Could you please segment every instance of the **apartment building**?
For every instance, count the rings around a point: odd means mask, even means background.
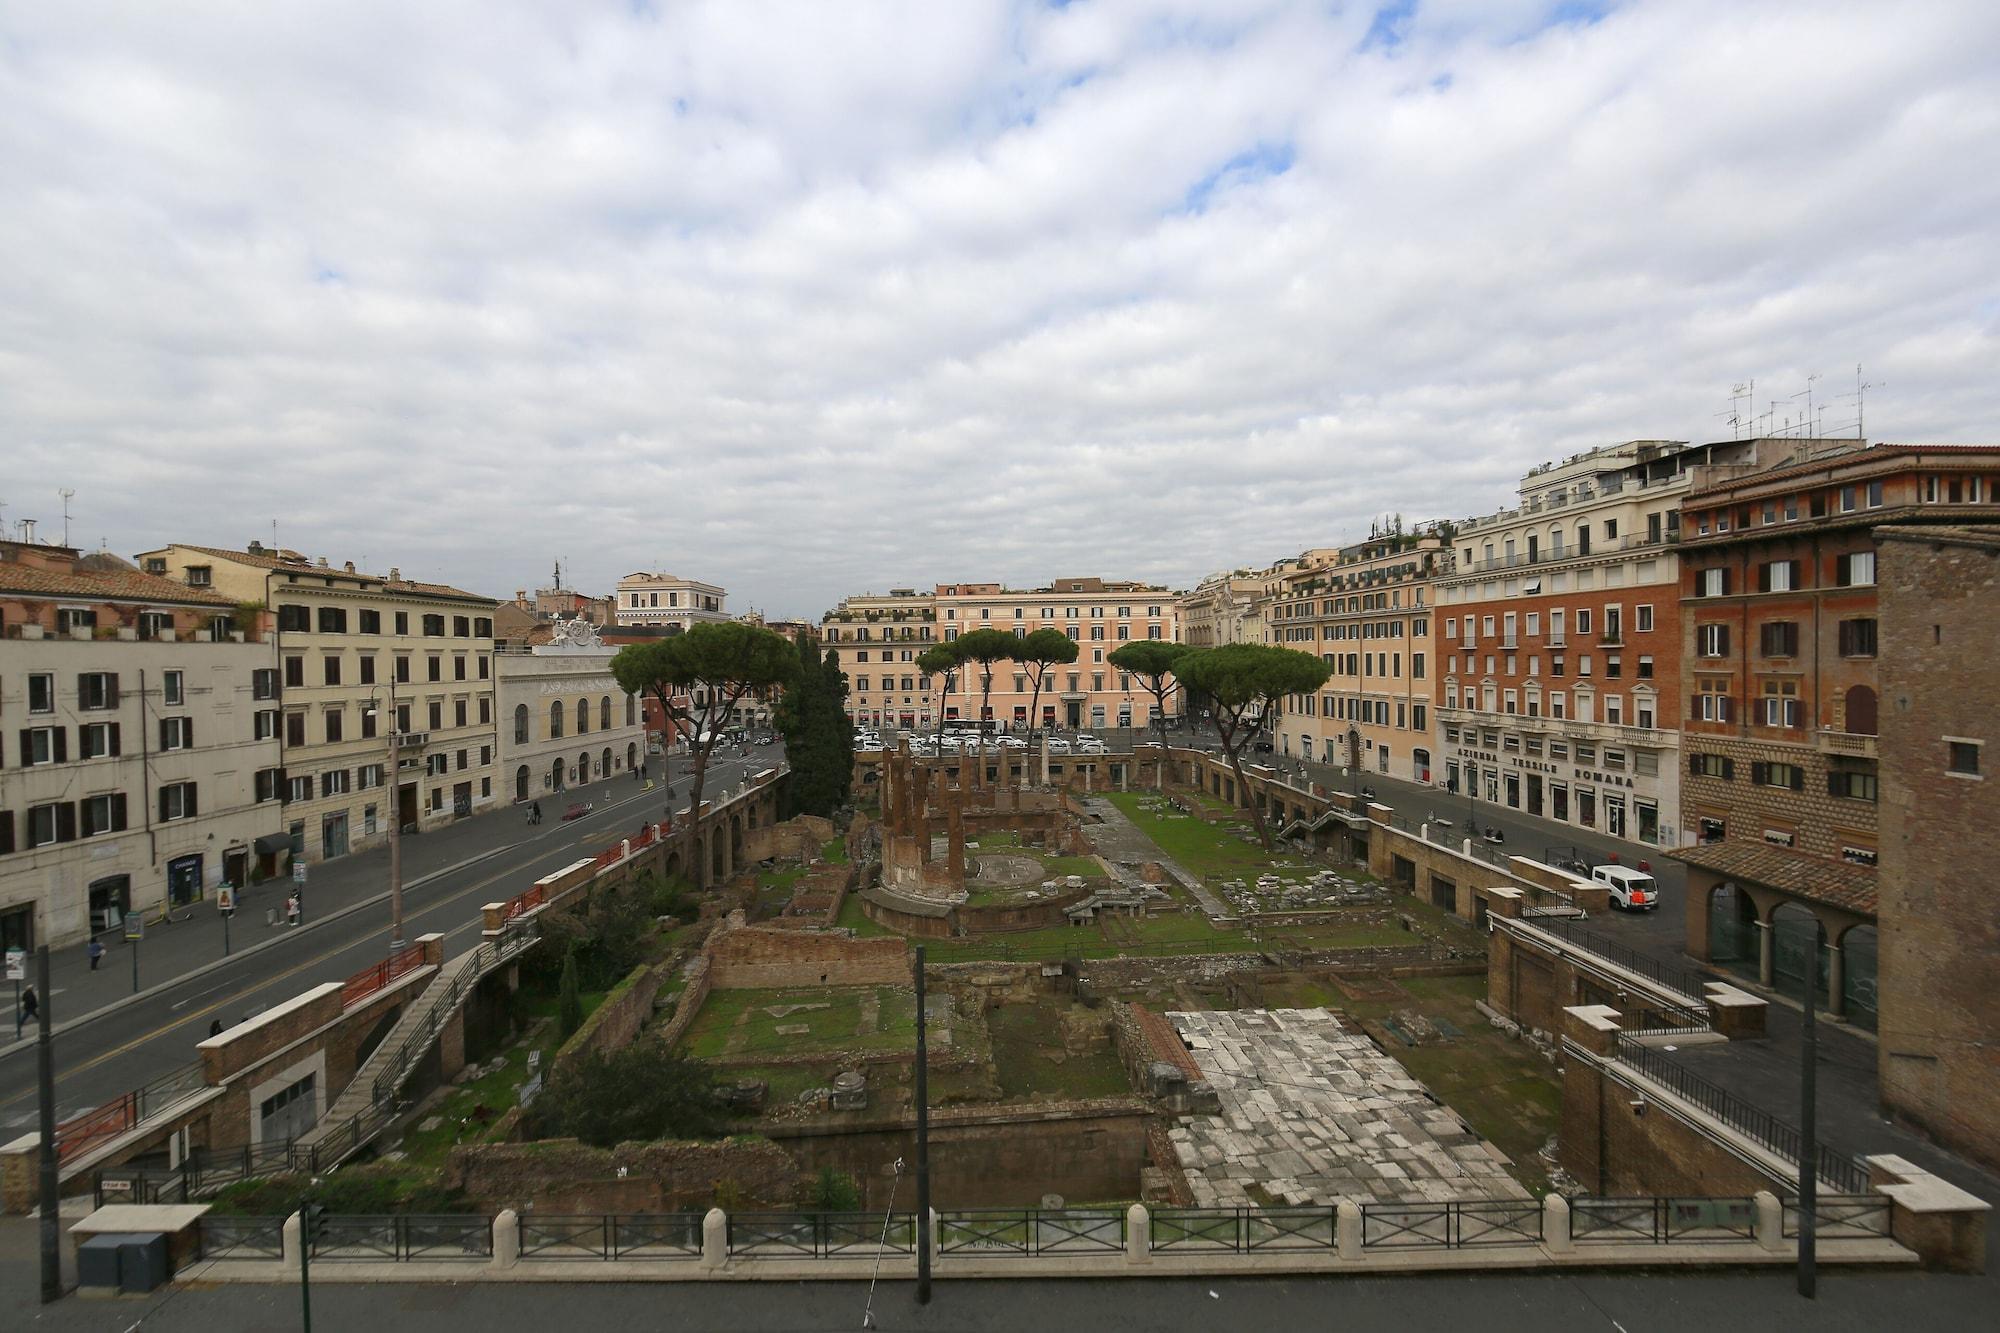
[[[1267,571],[1240,569],[1208,576],[1193,589],[1178,596],[1175,603],[1181,641],[1195,648],[1210,648],[1232,643],[1255,643],[1264,641],[1259,605],[1269,579]]]
[[[919,728],[935,726],[937,701],[932,691],[937,682],[919,672],[914,660],[939,640],[934,594],[913,589],[895,589],[884,595],[869,593],[850,596],[822,618],[820,635],[823,646],[835,653],[849,683],[848,709],[851,719],[859,725]]]
[[[1672,441],[1630,441],[1538,467],[1521,480],[1516,506],[1467,521],[1455,528],[1453,569],[1438,581],[1439,652],[1444,672],[1437,719],[1446,788],[1467,796],[1472,819],[1481,800],[1641,844],[1669,847],[1679,841],[1681,774],[1679,729],[1681,507],[1690,489],[1717,477],[1744,474],[1798,451],[1804,441],[1744,440],[1692,446]]]
[[[1289,696],[1281,702],[1273,726],[1278,752],[1419,782],[1433,778],[1432,717],[1440,675],[1433,645],[1434,580],[1450,565],[1451,551],[1435,526],[1426,526],[1412,533],[1381,536],[1337,550],[1330,559],[1293,568],[1277,578],[1274,590],[1260,602],[1265,642],[1317,655],[1332,668],[1332,675],[1317,694]]]
[[[612,599],[614,623],[619,626],[661,626],[672,632],[682,632],[695,623],[728,621],[731,617],[725,612],[726,591],[721,587],[667,573],[641,572],[630,573],[619,580]]]
[[[998,583],[938,583],[933,593],[938,625],[946,642],[974,629],[993,628],[1021,637],[1047,627],[1063,632],[1080,645],[1076,662],[1044,672],[1037,725],[1095,729],[1150,724],[1152,697],[1106,659],[1123,643],[1138,640],[1177,640],[1176,596],[1166,587],[1091,577],[1067,577],[1034,589],[1009,589]],[[1033,680],[1026,670],[1009,663],[996,663],[985,718],[1012,729],[1027,730],[1035,701]],[[977,672],[961,673],[956,694],[944,704],[945,718],[979,716]],[[1177,708],[1177,694],[1169,699],[1169,709]]]
[[[617,648],[603,642],[593,625],[580,619],[555,623],[546,642],[497,649],[494,658],[494,689],[500,720],[498,769],[510,800],[521,802],[552,796],[594,781],[627,776],[647,761],[646,729],[638,697],[624,692],[609,669]]]
[[[2000,520],[2000,448],[1863,447],[1858,441],[1798,441],[1804,455],[1785,466],[1700,487],[1684,500],[1680,703],[1687,771],[1682,818],[1687,847],[1677,854],[1688,866],[1687,946],[1696,956],[1731,965],[1769,985],[1802,989],[1817,929],[1832,947],[1819,981],[1831,1011],[1872,1022],[1879,829],[1883,655],[1922,655],[1932,644],[1884,639],[1877,562],[1881,533]],[[1898,725],[1925,726],[1896,699]],[[1923,609],[1899,608],[1921,622]]]
[[[282,849],[274,648],[234,628],[230,599],[136,572],[111,558],[80,556],[74,548],[0,541],[0,796],[0,948],[60,945],[120,927],[128,913],[196,903],[224,883],[240,887],[273,870],[273,854]]]
[[[495,803],[495,719],[492,671],[494,600],[449,586],[404,579],[394,567],[386,577],[252,543],[242,550],[179,544],[140,554],[146,571],[241,602],[262,602],[275,634],[280,675],[285,819],[295,858],[311,863],[345,855],[386,837],[390,817],[414,832],[470,815]],[[387,794],[394,730],[395,795]]]

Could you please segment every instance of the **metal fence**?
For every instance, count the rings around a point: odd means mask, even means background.
[[[1494,1201],[1450,1201],[1433,1204],[1363,1204],[1362,1209],[1362,1249],[1460,1248],[1514,1244],[1536,1244],[1542,1240],[1542,1207],[1536,1200],[1498,1200]]]
[[[205,1087],[206,1082],[202,1064],[194,1061],[57,1126],[55,1134],[58,1160],[65,1163],[137,1126],[144,1120]]]
[[[1083,1254],[1121,1251],[1125,1243],[1125,1212],[1121,1210],[1085,1210],[989,1209],[959,1211],[939,1216],[938,1253],[1033,1257],[1046,1254]]]
[[[525,1212],[520,1215],[520,1255],[547,1259],[692,1258],[701,1254],[703,1214],[697,1212],[597,1215],[553,1215]]]
[[[1151,1248],[1156,1251],[1197,1251],[1324,1250],[1334,1248],[1337,1242],[1336,1210],[1329,1206],[1292,1208],[1160,1208],[1152,1211],[1149,1219]]]
[[[411,1261],[488,1260],[492,1257],[492,1218],[478,1215],[326,1215],[313,1235],[312,1258],[316,1261],[367,1260]]]
[[[283,1229],[286,1219],[282,1217],[243,1217],[208,1214],[199,1219],[198,1232],[199,1252],[203,1259],[258,1260],[281,1259],[283,1254]]]
[[[820,1212],[749,1212],[729,1213],[727,1221],[727,1244],[730,1255],[772,1257],[829,1257],[859,1252],[913,1254],[917,1247],[918,1229],[916,1213]]]
[[[1891,1202],[1885,1195],[1831,1195],[1817,1197],[1813,1211],[1816,1237],[1822,1239],[1844,1239],[1889,1237],[1891,1233]],[[1797,1199],[1785,1200],[1783,1208],[1781,1233],[1784,1238],[1798,1238],[1802,1212]]]
[[[1706,980],[1691,970],[1639,954],[1628,946],[1578,924],[1575,918],[1540,918],[1537,922],[1538,927],[1629,971],[1645,977],[1682,996],[1691,1007],[1702,1007]]]
[[[1761,1145],[1789,1164],[1798,1162],[1801,1150],[1801,1135],[1797,1128],[1693,1073],[1664,1053],[1620,1033],[1615,1035],[1614,1058],[1647,1076]],[[1868,1172],[1863,1163],[1821,1142],[1817,1147],[1815,1162],[1817,1176],[1845,1195],[1864,1195],[1868,1187]]]
[[[1585,1198],[1570,1200],[1572,1239],[1577,1245],[1755,1241],[1755,1203],[1749,1198],[1641,1198]]]

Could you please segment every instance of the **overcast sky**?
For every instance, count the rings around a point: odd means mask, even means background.
[[[282,545],[502,595],[543,582],[558,556],[587,591],[650,567],[724,583],[732,608],[816,616],[845,593],[971,578],[1031,585],[1074,573],[1191,584],[1210,571],[1365,536],[1371,515],[1460,516],[1499,508],[1527,466],[1627,438],[1725,438],[1731,385],[1756,377],[1756,412],[1802,418],[1809,375],[1829,433],[1852,433],[1856,362],[1866,364],[1868,434],[1901,442],[2000,441],[2000,5],[1987,0],[1604,3],[1444,0],[1394,3],[810,3],[458,0],[0,5],[0,505],[60,538],[60,487],[74,487],[72,540],[129,554],[171,540]]]

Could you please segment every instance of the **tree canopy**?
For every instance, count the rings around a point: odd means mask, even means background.
[[[1011,634],[993,628],[981,628],[962,634],[952,642],[962,663],[976,663],[980,665],[981,704],[979,718],[983,722],[989,705],[992,679],[992,668],[995,663],[1012,659],[1017,641]]]
[[[787,684],[775,716],[785,738],[787,759],[792,769],[785,792],[785,818],[801,813],[830,817],[850,796],[853,770],[853,728],[844,708],[849,687],[835,652],[822,651],[816,639],[802,643],[793,679]]]
[[[1331,674],[1331,666],[1310,653],[1259,644],[1230,644],[1211,649],[1191,650],[1175,662],[1174,672],[1187,690],[1199,692],[1211,701],[1219,734],[1241,793],[1245,785],[1239,756],[1259,723],[1285,695],[1315,692]],[[1272,843],[1260,802],[1246,797],[1260,840],[1268,850]]]
[[[915,659],[915,663],[921,673],[936,680],[937,701],[936,706],[936,735],[941,738],[946,704],[952,689],[953,679],[962,662],[955,640],[936,644],[922,651]]]
[[[1079,655],[1079,644],[1065,633],[1053,628],[1043,628],[1013,640],[1010,650],[1011,659],[1027,668],[1033,680],[1030,710],[1030,728],[1039,726],[1039,696],[1043,688],[1044,671],[1050,666],[1075,662]],[[1028,766],[1023,764],[1024,777]]]
[[[1154,722],[1161,748],[1159,765],[1160,783],[1164,785],[1166,699],[1180,687],[1174,673],[1176,663],[1193,649],[1178,643],[1150,639],[1132,641],[1122,645],[1107,656],[1107,661],[1116,668],[1137,678],[1154,701]]]
[[[611,1052],[588,1051],[572,1062],[558,1064],[532,1108],[532,1117],[545,1136],[573,1137],[591,1145],[608,1148],[620,1143],[713,1136],[727,1126],[726,1106],[710,1067],[678,1052],[659,1041],[647,1039]]]

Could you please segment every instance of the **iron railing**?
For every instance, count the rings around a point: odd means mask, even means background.
[[[391,982],[424,965],[424,945],[412,944],[348,978],[343,987],[342,1004],[344,1009],[384,988]]]
[[[523,1258],[563,1259],[678,1258],[697,1257],[701,1254],[703,1213],[695,1212],[652,1214],[565,1215],[537,1214],[531,1211],[520,1214],[520,1252]]]
[[[727,1215],[727,1248],[730,1255],[831,1257],[858,1252],[912,1254],[916,1250],[918,1234],[917,1216],[914,1212],[882,1213],[852,1212],[740,1212]]]
[[[206,1086],[203,1068],[199,1061],[184,1066],[59,1125],[55,1133],[58,1162],[66,1162],[133,1128],[151,1116]]]
[[[1574,919],[1564,918],[1538,922],[1539,927],[1590,953],[1606,959],[1627,970],[1648,978],[1682,997],[1693,1009],[1702,1007],[1706,980],[1692,970],[1639,954],[1628,946],[1576,923]]]
[[[1542,1240],[1542,1210],[1538,1200],[1450,1200],[1433,1204],[1362,1204],[1362,1249],[1462,1248],[1509,1244],[1536,1244]]]
[[[198,1220],[198,1238],[200,1257],[211,1260],[278,1259],[283,1256],[283,1229],[286,1219],[282,1217],[247,1217],[206,1214]]]
[[[1678,1242],[1731,1242],[1755,1240],[1755,1203],[1749,1198],[1640,1197],[1636,1198],[1583,1198],[1570,1200],[1572,1241],[1577,1244],[1668,1244]]]
[[[938,1252],[1031,1257],[1038,1255],[1118,1252],[1125,1246],[1125,1214],[1123,1210],[1094,1210],[982,1209],[940,1214]]]
[[[367,1260],[489,1260],[492,1256],[492,1218],[478,1215],[329,1215],[323,1217],[312,1238],[312,1258],[316,1261]]]
[[[1622,1033],[1614,1033],[1614,1058],[1645,1075],[1754,1141],[1788,1164],[1798,1163],[1801,1151],[1801,1134],[1796,1127],[1692,1072],[1662,1051],[1643,1044]],[[1845,1195],[1863,1195],[1869,1189],[1867,1168],[1852,1157],[1822,1142],[1816,1146],[1815,1165],[1818,1177]]]
[[[1249,1253],[1257,1250],[1333,1249],[1337,1242],[1337,1211],[1331,1206],[1292,1208],[1158,1208],[1149,1217],[1150,1247],[1156,1251],[1224,1250]]]
[[[1824,1195],[1816,1197],[1814,1212],[1816,1238],[1823,1239],[1883,1238],[1891,1236],[1892,1206],[1887,1196],[1878,1194]],[[1782,1236],[1789,1239],[1798,1237],[1802,1211],[1796,1198],[1789,1198],[1784,1203],[1781,1224]]]

